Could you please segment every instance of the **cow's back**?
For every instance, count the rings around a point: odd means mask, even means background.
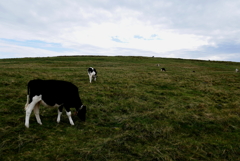
[[[81,103],[80,98],[78,93],[78,89],[76,86],[69,82],[57,80],[31,80],[28,84],[28,93],[30,97],[30,102],[32,101],[31,99],[36,95],[42,95],[42,100],[47,104],[50,106],[54,106],[56,104],[64,104],[68,106],[77,106]]]

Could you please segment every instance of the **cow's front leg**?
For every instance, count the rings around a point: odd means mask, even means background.
[[[89,80],[91,84],[92,81],[92,77],[93,76],[89,75]]]
[[[74,125],[74,123],[72,119],[71,114],[70,108],[64,108],[66,109],[66,113],[69,119],[70,124],[73,125]]]

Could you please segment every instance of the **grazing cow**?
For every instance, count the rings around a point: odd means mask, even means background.
[[[75,125],[71,117],[71,113],[70,108],[74,107],[76,109],[78,117],[83,121],[85,121],[86,117],[86,106],[83,105],[79,96],[78,89],[76,86],[69,82],[57,80],[44,80],[36,79],[38,80],[33,80],[29,81],[28,85],[27,94],[28,92],[27,98],[27,102],[25,106],[26,113],[25,124],[26,127],[29,128],[29,121],[32,110],[34,110],[35,116],[37,121],[41,126],[42,124],[39,114],[39,105],[41,104],[45,106],[56,107],[58,107],[58,113],[57,122],[59,123],[63,108],[64,107],[65,109],[71,125]]]
[[[97,77],[97,72],[95,68],[89,67],[88,70],[88,72],[90,83],[92,82],[92,79],[93,77],[95,82]]]
[[[165,71],[166,73],[166,69],[165,68],[161,68],[161,71]]]
[[[240,70],[237,69],[234,71],[238,72]]]

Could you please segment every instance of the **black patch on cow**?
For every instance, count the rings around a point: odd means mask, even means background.
[[[50,106],[54,106],[56,104],[61,105],[59,108],[61,112],[63,107],[69,112],[70,108],[74,108],[78,111],[82,105],[82,104],[81,100],[79,96],[78,89],[75,85],[70,82],[58,80],[44,80],[36,79],[38,80],[33,80],[29,81],[28,86],[29,103],[33,102],[32,101],[32,98],[37,95],[37,96],[42,95],[42,99],[46,104]],[[85,113],[80,114],[84,118],[80,118],[81,120],[84,119],[85,121]],[[85,107],[85,111],[86,111],[86,105]]]
[[[97,74],[97,72],[95,68],[90,67],[89,69],[88,67],[88,73],[96,72],[95,73],[96,76]]]
[[[161,71],[166,71],[166,69],[165,68],[161,68]]]

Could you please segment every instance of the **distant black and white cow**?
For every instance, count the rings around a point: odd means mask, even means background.
[[[161,71],[165,71],[166,73],[166,69],[165,68],[161,68]]]
[[[92,80],[93,78],[96,82],[97,75],[97,72],[95,68],[89,67],[88,69],[88,73],[90,82],[91,84]]]
[[[39,80],[33,80],[29,81],[27,91],[28,89],[27,102],[24,109],[26,110],[25,125],[28,129],[29,127],[29,121],[32,110],[34,110],[35,116],[38,123],[42,125],[42,123],[39,114],[39,105],[41,104],[45,106],[56,107],[58,107],[58,113],[57,122],[59,123],[63,108],[67,109],[66,110],[66,113],[69,119],[71,125],[75,125],[72,119],[71,114],[70,108],[75,108],[77,112],[78,117],[83,121],[85,121],[86,117],[86,106],[83,105],[79,96],[78,89],[75,85],[69,82],[57,80],[43,80],[37,79]]]

